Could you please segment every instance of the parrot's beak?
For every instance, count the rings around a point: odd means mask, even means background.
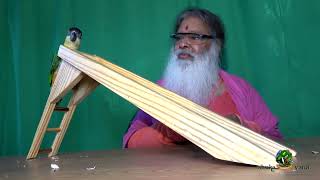
[[[73,42],[75,42],[77,38],[77,36],[76,32],[71,32],[70,36],[70,40]]]

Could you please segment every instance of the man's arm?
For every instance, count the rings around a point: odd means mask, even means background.
[[[132,135],[141,129],[148,127],[152,125],[152,117],[148,115],[148,114],[141,110],[139,110],[135,115],[133,119],[132,119],[128,128],[123,138],[123,148],[127,148],[128,147],[128,143]]]
[[[132,122],[130,126],[123,139],[123,148],[131,148],[154,147],[161,147],[187,141],[187,140],[166,126],[160,122],[156,120],[146,113],[140,110],[139,110]]]
[[[254,88],[249,85],[250,86],[248,98],[251,106],[251,110],[253,111],[253,117],[252,121],[246,121],[246,125],[247,123],[250,128],[250,126],[254,127],[258,127],[260,132],[259,133],[265,136],[276,140],[281,139],[282,139],[282,136],[278,128],[278,120],[271,112],[266,104],[263,99]]]
[[[271,112],[265,103],[260,95],[256,95],[258,96],[253,103],[254,105],[255,103],[256,110],[255,117],[261,124],[262,131],[262,135],[264,135],[273,139],[282,139],[282,136],[278,128],[278,120]],[[257,94],[257,92],[253,89],[254,92],[252,92]]]
[[[229,74],[225,71],[221,71],[220,74],[231,96],[237,107],[241,120],[241,124],[265,136],[269,137],[273,139],[281,139],[282,137],[277,125],[278,125],[278,121],[276,117],[272,114],[262,98],[254,88],[246,81],[234,75]]]

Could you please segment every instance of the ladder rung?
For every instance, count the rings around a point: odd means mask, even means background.
[[[45,131],[50,132],[60,132],[62,130],[59,128],[47,128],[47,130]]]
[[[62,107],[56,106],[54,110],[56,111],[60,111],[65,112],[69,111],[69,108],[67,107]]]
[[[46,149],[40,149],[38,153],[49,153],[53,150],[50,148]]]

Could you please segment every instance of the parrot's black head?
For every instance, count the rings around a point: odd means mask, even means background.
[[[82,33],[80,29],[76,27],[71,27],[68,32],[68,36],[70,36],[70,40],[73,42],[76,41],[77,38],[81,39],[82,37]]]

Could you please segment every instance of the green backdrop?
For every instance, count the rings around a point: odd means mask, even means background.
[[[230,72],[246,79],[259,91],[272,111],[280,119],[280,129],[286,138],[308,136],[319,136],[320,121],[317,114],[319,110],[319,94],[320,86],[317,79],[320,75],[318,68],[320,64],[319,46],[320,38],[320,0],[209,0],[163,0],[159,1],[139,0],[93,0],[89,1],[81,0],[0,0],[0,80],[1,84],[0,95],[0,155],[25,155],[29,148],[49,93],[48,74],[52,57],[64,39],[68,27],[76,26],[82,29],[83,35],[81,50],[104,57],[112,62],[153,81],[159,79],[166,64],[171,42],[168,35],[172,32],[174,19],[178,12],[189,6],[197,6],[209,9],[221,16],[226,28],[227,38],[224,60],[224,67]],[[104,87],[99,87],[86,99],[81,103],[75,113],[60,150],[64,152],[120,148],[123,134],[136,108]],[[56,113],[50,126],[57,126],[62,115]],[[53,135],[45,137],[44,146],[49,146]]]

